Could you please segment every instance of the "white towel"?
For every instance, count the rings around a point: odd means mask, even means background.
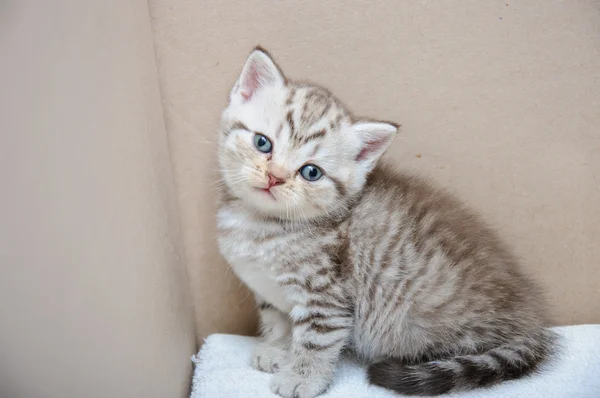
[[[552,364],[538,374],[521,379],[502,383],[493,387],[454,395],[451,397],[478,398],[516,398],[520,397],[535,398],[600,398],[600,325],[581,325],[553,328],[562,336],[561,343],[562,347]],[[191,398],[277,398],[269,389],[271,375],[254,370],[250,364],[253,350],[258,340],[255,338],[221,334],[215,334],[208,337],[197,356],[191,358],[196,364],[193,380]],[[330,389],[321,398],[393,398],[399,395],[379,387],[369,385],[366,378],[366,370],[348,359],[344,359],[338,369]]]

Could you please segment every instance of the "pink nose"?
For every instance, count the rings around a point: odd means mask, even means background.
[[[274,186],[282,184],[286,181],[285,180],[274,175],[270,173],[268,173],[268,187],[269,189]]]

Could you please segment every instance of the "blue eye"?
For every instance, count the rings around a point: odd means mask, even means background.
[[[270,140],[262,134],[256,133],[254,137],[254,143],[255,145],[258,150],[264,153],[270,153],[272,149],[272,144]]]
[[[315,165],[310,164],[303,166],[300,170],[302,177],[308,181],[314,181],[319,180],[322,176],[323,174],[320,168]]]

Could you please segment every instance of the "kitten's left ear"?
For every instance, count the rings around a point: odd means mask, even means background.
[[[370,169],[375,166],[377,161],[387,149],[398,132],[399,125],[387,122],[357,122],[352,126],[358,137],[361,143],[361,147],[359,152],[356,157],[356,161],[365,164]]]
[[[249,56],[245,64],[238,80],[232,90],[230,97],[231,101],[237,100],[243,102],[249,101],[256,92],[265,87],[271,85],[283,85],[285,82],[285,78],[275,63],[265,50],[257,47]]]

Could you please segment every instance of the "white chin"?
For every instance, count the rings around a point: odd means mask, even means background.
[[[269,192],[255,189],[251,193],[248,198],[249,204],[257,210],[270,216],[274,216],[281,217],[285,216],[285,210],[286,206],[282,199],[277,197],[277,195]]]

